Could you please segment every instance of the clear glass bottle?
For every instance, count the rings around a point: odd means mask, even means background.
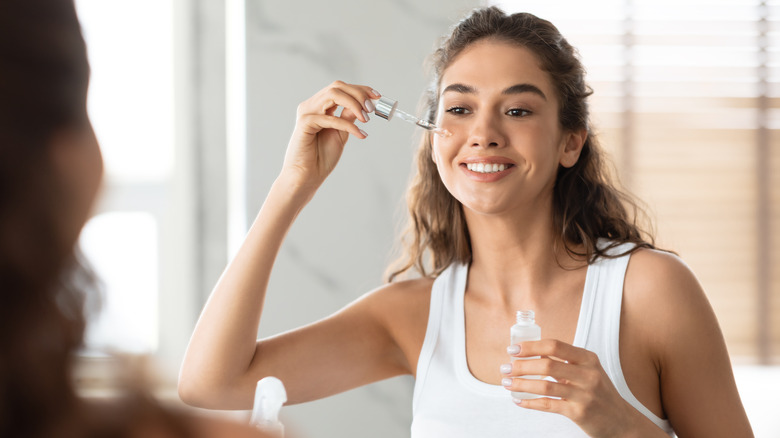
[[[516,345],[523,342],[530,341],[536,341],[541,340],[541,328],[535,322],[535,318],[534,311],[530,310],[518,310],[516,318],[516,324],[511,327],[510,332],[510,345]],[[539,398],[540,396],[535,394],[522,392],[511,392],[513,398],[520,399],[526,399]],[[535,359],[540,357],[539,356],[520,358],[512,356],[512,361],[519,360]],[[543,376],[535,375],[521,376],[525,379],[541,379]]]

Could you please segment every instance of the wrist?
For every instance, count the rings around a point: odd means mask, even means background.
[[[283,170],[275,180],[271,188],[271,192],[276,192],[281,196],[290,201],[300,203],[304,205],[310,201],[318,189],[320,184],[299,178],[291,172]]]

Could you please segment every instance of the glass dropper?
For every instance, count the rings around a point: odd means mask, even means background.
[[[379,99],[374,101],[375,107],[375,113],[386,120],[390,120],[396,115],[401,119],[416,125],[439,135],[446,137],[452,135],[450,132],[445,129],[437,127],[436,125],[429,121],[424,119],[421,119],[411,114],[397,108],[398,102],[392,99],[383,96]]]

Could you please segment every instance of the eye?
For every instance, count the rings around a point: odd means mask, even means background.
[[[463,115],[468,114],[468,110],[466,108],[462,107],[451,107],[446,110],[447,113],[449,113],[457,115]]]
[[[514,117],[525,117],[531,115],[532,113],[531,111],[521,108],[513,108],[506,112],[507,115]]]

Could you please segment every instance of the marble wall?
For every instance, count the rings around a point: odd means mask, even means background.
[[[368,2],[352,0],[309,0],[271,1],[247,0],[247,8],[247,200],[248,223],[252,222],[281,166],[287,142],[294,125],[297,104],[335,80],[365,84],[399,101],[402,109],[414,113],[427,80],[423,71],[424,60],[452,24],[480,2],[476,0],[395,0]],[[389,260],[399,222],[405,215],[404,193],[411,169],[417,129],[409,123],[374,118],[362,127],[369,135],[364,141],[351,137],[337,169],[298,218],[283,247],[275,267],[259,335],[266,336],[303,325],[329,315],[366,292],[382,284],[382,275]],[[376,438],[409,436],[413,379],[406,377],[392,379],[315,402],[284,408],[283,414],[289,430],[301,437],[371,436]]]

